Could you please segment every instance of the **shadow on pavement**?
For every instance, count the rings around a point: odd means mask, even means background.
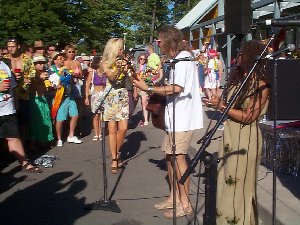
[[[79,180],[81,173],[74,178],[67,180],[69,178],[74,174],[71,172],[62,172],[50,176],[38,183],[16,192],[1,202],[0,209],[0,224],[37,225],[41,224],[45,225],[60,224],[69,225],[74,224],[77,219],[88,213],[83,209],[85,200],[85,197],[79,198],[75,196],[83,191],[87,185],[86,181]],[[1,180],[3,180],[2,176]]]
[[[128,140],[122,144],[120,151],[121,151],[121,156],[120,156],[122,160],[126,160],[136,155],[140,148],[141,144],[142,141],[146,141],[147,139],[144,133],[145,132],[137,131],[127,135],[127,136],[124,138]]]

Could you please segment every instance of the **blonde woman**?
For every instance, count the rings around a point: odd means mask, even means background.
[[[109,141],[110,150],[112,159],[111,168],[112,173],[118,173],[119,168],[122,164],[119,158],[119,151],[124,139],[128,128],[129,108],[128,90],[125,87],[125,78],[127,69],[127,65],[122,65],[122,59],[121,59],[123,52],[123,39],[113,38],[108,41],[106,45],[103,53],[102,64],[102,68],[108,79],[107,85],[104,91],[104,96],[107,94],[104,107],[105,108],[103,118],[104,121],[108,121]]]

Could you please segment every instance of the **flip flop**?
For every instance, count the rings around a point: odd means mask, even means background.
[[[99,137],[98,136],[94,136],[92,140],[93,141],[98,141]]]

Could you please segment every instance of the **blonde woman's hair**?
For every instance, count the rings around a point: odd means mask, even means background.
[[[102,60],[102,61],[107,67],[108,68],[112,68],[112,67],[115,62],[119,52],[119,49],[123,49],[123,39],[119,38],[111,38],[107,43],[104,49]]]

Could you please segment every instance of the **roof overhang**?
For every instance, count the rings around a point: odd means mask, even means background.
[[[202,0],[188,13],[176,24],[176,27],[181,30],[184,29],[190,28],[191,27],[195,24],[197,23],[208,13],[218,4],[218,0]]]

